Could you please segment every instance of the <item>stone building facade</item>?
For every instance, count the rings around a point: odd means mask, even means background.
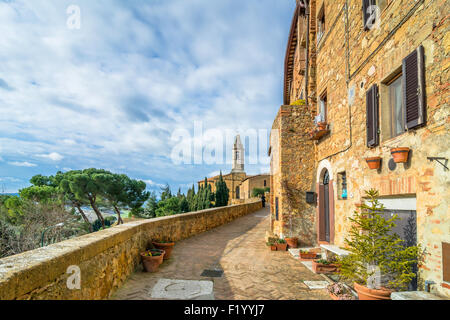
[[[260,175],[249,176],[241,183],[240,188],[240,196],[239,198],[243,200],[247,200],[252,198],[252,193],[255,188],[261,189],[270,188],[270,175],[268,174],[262,174]]]
[[[275,233],[286,233],[288,221],[282,216],[290,211],[284,199],[288,191],[281,181],[286,180],[297,187],[299,202],[304,202],[304,212],[314,231],[314,243],[342,246],[350,226],[348,219],[360,203],[365,202],[365,190],[378,189],[387,213],[399,213],[402,223],[408,222],[413,224],[415,240],[425,251],[424,263],[419,268],[419,286],[425,282],[432,283],[432,291],[450,297],[449,251],[450,235],[450,176],[448,168],[450,111],[449,106],[450,26],[449,21],[450,3],[445,0],[313,0],[298,1],[292,24],[285,61],[284,102],[275,120],[271,136],[273,227]],[[407,163],[393,163],[391,149],[405,147],[411,149]],[[365,159],[381,157],[381,166],[378,170],[370,169]],[[307,203],[302,192],[314,192],[317,198],[311,206]],[[303,172],[305,163],[312,174],[308,175]],[[302,130],[309,132],[309,137],[301,134]],[[275,202],[278,197],[278,212]]]

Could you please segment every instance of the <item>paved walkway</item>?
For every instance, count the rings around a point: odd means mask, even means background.
[[[112,297],[112,299],[127,300],[150,300],[152,289],[160,278],[182,280],[208,280],[214,282],[214,298],[220,300],[330,300],[329,296],[325,290],[310,290],[302,281],[324,281],[322,277],[313,273],[296,260],[287,252],[271,252],[266,246],[264,240],[266,232],[269,228],[269,212],[267,208],[257,212],[238,219],[228,224],[191,238],[178,242],[175,247],[170,260],[164,262],[157,273],[135,272],[128,280]],[[203,271],[218,268],[224,271],[222,278],[209,278],[200,276]]]

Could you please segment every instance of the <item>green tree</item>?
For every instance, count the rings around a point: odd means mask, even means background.
[[[270,188],[269,187],[265,188],[254,188],[252,191],[252,197],[263,197],[261,196],[265,195],[265,193],[270,191]]]
[[[219,180],[216,183],[215,202],[215,206],[218,207],[228,206],[229,196],[229,190],[223,178],[222,172],[220,172]]]
[[[126,185],[129,178],[125,175],[114,174],[110,173],[104,173],[102,174],[97,174],[93,176],[95,183],[102,187],[101,188],[100,194],[108,201],[109,205],[113,208],[117,215],[117,221],[118,225],[123,224],[123,220],[121,216],[121,212],[119,206],[125,202],[127,197],[126,192]]]
[[[159,217],[168,216],[177,214],[181,212],[180,207],[180,200],[176,197],[172,197],[164,200],[161,200],[158,204],[158,208],[156,211],[156,216]]]
[[[368,199],[369,205],[363,204],[360,210],[355,212],[352,218],[349,218],[351,225],[349,236],[345,241],[350,254],[340,259],[341,267],[341,274],[344,279],[349,279],[372,288],[379,289],[372,283],[377,271],[379,271],[381,276],[381,284],[386,287],[396,289],[404,289],[416,276],[413,270],[413,266],[418,263],[420,247],[416,246],[407,246],[405,242],[396,234],[391,231],[396,225],[396,221],[400,218],[396,215],[389,219],[384,218],[385,207],[378,200],[379,192],[373,189],[366,192]]]
[[[101,174],[108,174],[109,172],[105,170],[90,168],[92,169],[86,169],[81,172],[77,171],[69,172],[66,175],[66,180],[68,181],[70,190],[75,196],[78,201],[82,202],[87,201],[90,205],[94,211],[101,223],[103,228],[105,227],[104,219],[101,213],[96,204],[98,198],[102,193],[102,185],[95,181],[95,176]]]
[[[186,197],[183,195],[180,202],[180,211],[181,213],[185,213],[189,212],[189,204]]]

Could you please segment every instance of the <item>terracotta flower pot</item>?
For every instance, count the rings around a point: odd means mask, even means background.
[[[359,300],[391,300],[390,296],[391,296],[392,291],[387,289],[370,289],[365,286],[361,285],[357,283],[354,283],[354,288],[355,290],[358,294]]]
[[[273,246],[270,246],[271,251],[277,251],[277,246],[275,245],[271,245]]]
[[[287,238],[285,239],[287,243],[287,244],[289,247],[290,248],[297,248],[298,246],[298,238]]]
[[[281,244],[277,243],[276,245],[277,249],[277,251],[287,251],[287,243]]]
[[[370,158],[366,158],[366,161],[370,169],[379,169],[381,165],[381,157],[372,157]]]
[[[159,256],[145,256],[146,252],[142,252],[140,253],[143,265],[146,272],[157,272],[159,267],[163,262],[163,260],[165,253],[163,250],[154,249],[149,251],[160,251],[162,254]]]
[[[394,148],[390,150],[393,157],[395,163],[404,163],[408,162],[408,158],[410,150],[409,148]]]
[[[327,123],[325,122],[321,122],[317,124],[318,128],[320,131],[327,130]]]
[[[312,252],[306,253],[301,253],[300,251],[300,259],[308,259],[313,260],[311,259],[316,259],[317,255],[316,253],[310,253]]]
[[[330,297],[334,300],[340,300],[340,298],[332,293],[329,293]]]
[[[325,274],[338,272],[340,266],[337,264],[322,264],[315,261],[312,261],[312,267],[314,272],[318,274]]]
[[[170,259],[172,252],[173,248],[175,244],[174,242],[170,243],[166,243],[152,242],[153,245],[158,249],[165,251],[164,260],[166,260]]]

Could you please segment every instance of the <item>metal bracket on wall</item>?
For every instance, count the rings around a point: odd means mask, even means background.
[[[442,165],[446,170],[450,170],[449,169],[447,166],[448,160],[447,158],[439,157],[427,157],[428,160],[432,162],[435,161]],[[443,162],[440,161],[445,161]]]

